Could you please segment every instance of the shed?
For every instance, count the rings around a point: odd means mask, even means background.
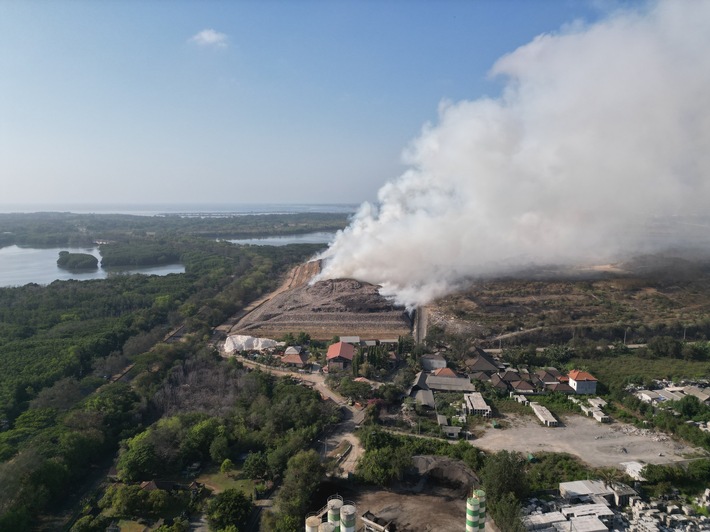
[[[491,374],[499,371],[499,367],[495,360],[481,349],[477,349],[476,357],[466,359],[465,363],[466,367],[469,372],[484,372],[488,374]]]
[[[459,392],[470,392],[475,391],[474,385],[466,378],[454,377],[456,378],[446,377],[441,377],[430,375],[426,379],[426,384],[428,388],[434,391]]]

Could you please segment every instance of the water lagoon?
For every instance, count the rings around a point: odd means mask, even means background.
[[[83,271],[70,271],[59,268],[56,263],[59,256],[59,252],[64,250],[74,253],[85,253],[93,255],[100,260],[101,256],[97,247],[89,248],[72,248],[68,247],[54,248],[32,248],[13,245],[0,248],[0,287],[21,286],[30,283],[45,285],[57,280],[81,280],[104,279],[113,274],[128,274],[165,275],[173,273],[184,273],[184,266],[180,264],[175,264],[151,267],[137,268],[101,268]]]
[[[265,237],[261,238],[226,240],[234,244],[249,245],[258,245],[281,246],[292,244],[328,244],[332,242],[335,236],[335,232],[314,232],[305,234]]]

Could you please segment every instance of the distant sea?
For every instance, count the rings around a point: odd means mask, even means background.
[[[107,203],[103,204],[78,203],[74,204],[0,204],[0,213],[70,212],[80,214],[121,214],[143,216],[154,216],[177,215],[196,217],[201,215],[212,216],[232,216],[262,214],[326,213],[353,213],[357,211],[359,204],[298,204],[262,203],[185,203],[163,204],[157,203],[133,204]]]

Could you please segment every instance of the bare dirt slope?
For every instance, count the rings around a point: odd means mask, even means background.
[[[568,342],[577,332],[584,331],[584,338],[622,341],[626,331],[628,343],[643,343],[658,332],[675,336],[684,334],[683,326],[675,325],[683,322],[689,340],[700,339],[707,335],[705,321],[710,308],[710,261],[654,256],[642,258],[615,266],[604,265],[582,270],[530,272],[516,277],[476,280],[465,290],[444,297],[430,304],[427,309],[429,332],[439,329],[451,334],[466,334],[483,341],[483,346],[498,347],[498,343],[536,343],[540,345]]]
[[[313,339],[328,340],[337,335],[355,335],[366,339],[393,338],[411,333],[411,320],[403,308],[394,306],[391,302],[379,295],[376,285],[349,279],[325,280],[309,286],[308,281],[320,270],[318,262],[310,262],[292,270],[282,287],[254,306],[230,329],[229,334],[244,334],[253,336],[277,338],[287,333],[308,332]]]

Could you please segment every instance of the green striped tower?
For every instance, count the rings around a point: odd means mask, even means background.
[[[479,501],[479,530],[483,531],[485,527],[486,515],[486,498],[484,490],[476,490],[475,495]]]
[[[327,522],[334,525],[334,532],[340,532],[340,511],[343,504],[342,498],[331,497],[327,503],[328,512],[327,513]]]
[[[356,506],[349,504],[344,504],[340,510],[340,532],[356,532]]]
[[[466,532],[478,532],[484,530],[486,517],[485,496],[485,492],[482,490],[474,490],[470,498],[467,499],[466,518]]]

